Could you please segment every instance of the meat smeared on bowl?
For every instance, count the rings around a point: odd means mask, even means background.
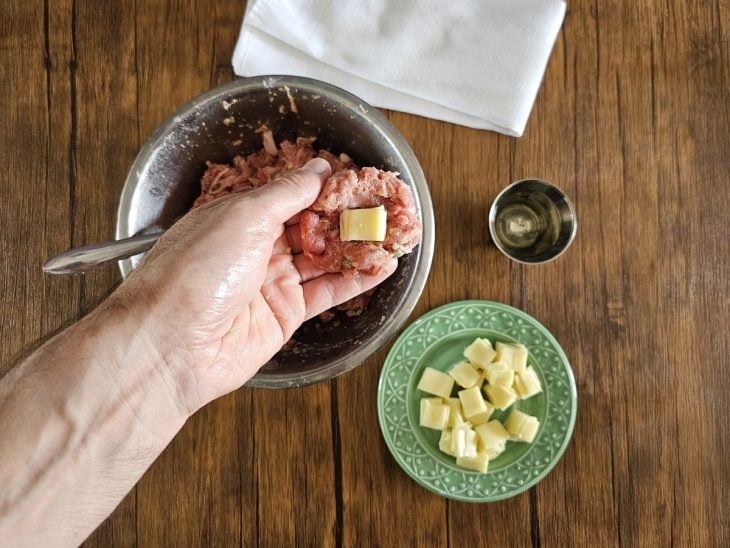
[[[325,183],[318,198],[301,216],[300,222],[302,250],[315,266],[326,272],[340,272],[347,276],[354,276],[360,273],[377,274],[389,260],[410,253],[420,240],[421,227],[412,191],[395,173],[370,167],[359,168],[346,153],[334,154],[326,149],[316,150],[312,147],[317,137],[297,137],[295,141],[283,140],[277,145],[272,132],[265,125],[256,130],[262,137],[262,149],[246,156],[236,155],[231,164],[209,163],[201,179],[201,191],[192,208],[199,207],[217,198],[233,193],[243,193],[266,184],[278,176],[300,168],[314,157],[324,158],[330,165],[332,173]],[[386,235],[383,241],[341,241],[340,236],[340,213],[350,209],[368,208],[383,206],[387,213]],[[352,317],[362,314],[375,289],[366,292],[334,308]],[[335,318],[335,312],[331,309],[321,314],[320,319],[326,322]]]

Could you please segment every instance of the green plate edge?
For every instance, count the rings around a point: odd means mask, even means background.
[[[577,414],[577,390],[573,373],[567,356],[555,338],[546,327],[525,312],[503,303],[483,300],[464,300],[445,304],[429,311],[415,320],[398,338],[392,347],[381,370],[377,394],[377,409],[381,432],[389,450],[400,467],[417,483],[428,490],[444,497],[464,502],[482,503],[499,501],[525,492],[547,476],[561,458],[572,437]],[[567,377],[569,396],[569,407],[560,406],[558,411],[567,417],[567,423],[558,446],[553,446],[551,456],[547,462],[535,462],[536,469],[528,469],[528,478],[517,485],[511,484],[506,476],[512,467],[519,468],[521,462],[541,448],[538,444],[551,444],[550,440],[542,440],[546,425],[542,425],[535,442],[514,462],[505,467],[482,474],[449,466],[441,465],[441,475],[426,479],[412,469],[416,464],[416,458],[429,461],[439,467],[439,463],[429,453],[418,440],[408,416],[409,386],[413,384],[411,377],[420,357],[444,338],[459,331],[481,329],[501,334],[507,339],[520,341],[527,346],[531,357],[537,361],[539,375],[544,379],[547,372],[539,362],[539,357],[549,351],[555,354],[561,367],[559,372]],[[390,414],[385,412],[386,394],[390,387],[387,378],[392,369],[400,366],[402,362],[409,362],[402,368],[408,372],[408,382],[396,388],[398,393],[390,396],[389,402],[396,398],[402,404],[404,415],[398,417],[396,426],[401,434],[404,430],[411,435],[411,446],[397,447],[396,442],[388,431],[388,418]],[[501,320],[512,321],[515,329],[503,331],[495,329],[493,325],[474,324],[464,325],[457,312],[449,314],[453,309],[466,311],[470,308],[483,310],[485,320],[498,316]],[[437,336],[425,333],[425,324],[444,315],[458,319],[450,323],[462,327]],[[425,340],[423,351],[412,357],[395,362],[406,343],[423,325],[424,331],[420,337]],[[536,330],[530,335],[542,337],[544,345],[538,346],[521,333],[516,336],[514,330],[524,329],[518,325]],[[462,491],[476,491],[477,482],[490,482],[490,494],[462,494]],[[456,485],[459,491],[449,491],[445,483]],[[549,375],[557,374],[554,367]],[[404,454],[410,449],[410,455]]]

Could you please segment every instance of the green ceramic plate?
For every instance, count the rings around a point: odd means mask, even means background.
[[[526,313],[504,304],[488,301],[458,301],[432,310],[413,322],[397,340],[387,357],[380,376],[377,401],[380,426],[387,445],[400,466],[420,485],[440,495],[457,500],[472,502],[491,502],[511,497],[527,490],[545,477],[560,459],[571,437],[577,413],[577,395],[574,377],[568,359],[556,340],[547,329]],[[418,426],[419,401],[424,394],[415,389],[424,368],[428,366],[445,371],[461,359],[463,349],[477,337],[486,337],[492,341],[521,342],[529,349],[529,364],[533,365],[541,380],[543,392],[529,399],[517,402],[514,407],[539,418],[541,425],[533,444],[509,442],[504,453],[489,463],[489,473],[481,474],[456,467],[454,458],[440,452],[438,448],[439,432]],[[509,411],[495,411],[493,418],[504,419]]]

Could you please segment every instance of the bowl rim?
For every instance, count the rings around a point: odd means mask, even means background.
[[[323,366],[300,375],[284,377],[259,371],[244,386],[266,388],[289,388],[305,386],[334,378],[356,367],[395,337],[414,309],[424,289],[431,267],[435,244],[435,222],[432,202],[426,179],[417,157],[405,139],[386,117],[362,99],[336,86],[314,79],[296,76],[280,75],[259,76],[240,78],[213,88],[189,100],[167,117],[142,146],[127,174],[117,210],[115,238],[120,239],[131,236],[127,213],[132,209],[133,196],[139,182],[145,174],[147,165],[157,150],[182,120],[196,110],[201,110],[233,94],[240,95],[248,90],[294,87],[306,93],[325,95],[331,100],[338,101],[349,110],[364,118],[376,128],[393,149],[398,151],[403,162],[408,168],[417,194],[422,224],[422,235],[416,260],[414,277],[406,291],[406,296],[401,307],[393,314],[372,338],[349,353]],[[133,272],[131,257],[117,262],[124,280]]]

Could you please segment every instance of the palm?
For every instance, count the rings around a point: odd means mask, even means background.
[[[265,271],[263,283],[245,308],[236,313],[226,330],[209,333],[208,347],[221,350],[209,360],[210,368],[202,375],[206,383],[212,383],[211,389],[229,391],[235,389],[253,375],[260,365],[267,362],[291,336],[294,331],[307,317],[307,305],[302,284],[309,280],[295,267],[295,255],[286,251],[272,255],[268,265],[261,266]]]

